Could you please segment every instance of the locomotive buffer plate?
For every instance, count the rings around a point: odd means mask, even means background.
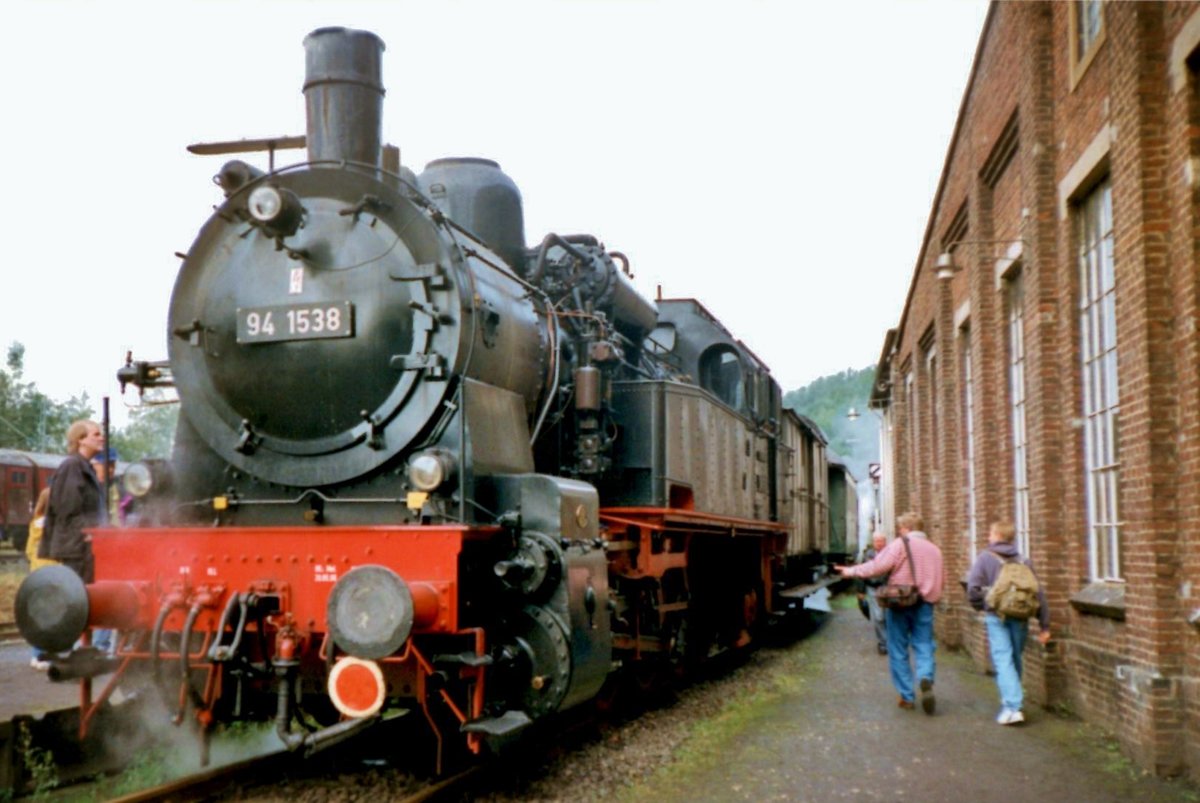
[[[265,306],[238,308],[236,342],[240,344],[350,337],[354,335],[353,324],[353,306],[349,301]]]

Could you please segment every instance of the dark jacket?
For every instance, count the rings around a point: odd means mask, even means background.
[[[88,461],[77,453],[67,457],[53,477],[42,543],[39,549],[39,556],[64,561],[78,561],[90,555],[91,547],[83,531],[96,526],[101,522],[103,493],[98,479]]]
[[[979,554],[968,575],[967,582],[968,600],[974,609],[991,611],[986,605],[987,593],[996,580],[1005,561],[1015,557],[1033,570],[1032,562],[1027,558],[1021,557],[1014,543],[999,542],[990,545]],[[1039,607],[1037,615],[1042,630],[1049,629],[1049,613],[1043,585],[1039,578],[1038,591]]]
[[[868,589],[877,588],[887,583],[887,575],[869,578],[861,579],[860,582],[863,588]],[[864,550],[861,562],[866,562],[874,559],[877,555],[877,551],[873,545],[868,547]]]

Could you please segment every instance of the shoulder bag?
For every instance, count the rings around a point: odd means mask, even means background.
[[[915,606],[922,600],[917,585],[893,584],[889,582],[876,590],[876,598],[882,608],[905,608]],[[907,536],[902,536],[908,561],[912,570],[914,581],[916,578],[915,563],[913,562],[911,550]]]

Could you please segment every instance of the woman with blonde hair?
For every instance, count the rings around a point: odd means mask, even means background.
[[[43,535],[38,552],[39,557],[52,558],[75,571],[87,584],[94,581],[94,560],[90,535],[85,531],[101,523],[103,510],[103,489],[90,463],[91,457],[106,448],[105,437],[99,425],[92,420],[81,420],[71,424],[67,431],[67,457],[60,465],[54,476]]]

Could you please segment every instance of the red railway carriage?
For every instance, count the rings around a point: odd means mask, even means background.
[[[157,686],[178,724],[192,722],[206,735],[217,724],[243,719],[273,720],[282,743],[294,749],[318,750],[399,711],[422,718],[437,748],[476,751],[561,711],[594,699],[615,671],[663,677],[718,652],[750,645],[768,623],[796,614],[822,586],[823,500],[811,478],[825,476],[818,433],[785,416],[770,370],[694,298],[645,300],[631,285],[628,258],[589,235],[548,235],[527,249],[519,190],[494,162],[477,158],[438,159],[417,176],[380,139],[382,41],[370,33],[337,28],[314,31],[306,40],[308,129],[304,137],[193,146],[199,154],[307,146],[308,161],[269,172],[232,160],[215,177],[226,199],[202,228],[183,262],[168,311],[169,361],[127,363],[117,377],[140,388],[174,383],[182,405],[171,461],[128,468],[124,488],[139,495],[137,528],[93,530],[97,582],[87,585],[61,566],[35,572],[17,594],[17,621],[31,644],[64,652],[50,674],[84,684],[84,731],[117,685]],[[92,627],[116,627],[122,634],[113,657],[72,645]],[[113,671],[108,687],[93,691],[91,678]]]
[[[41,491],[48,486],[51,477],[65,457],[61,455],[6,449],[0,449],[0,520],[3,524],[3,531],[0,535],[0,539],[8,542],[19,551],[23,551],[28,535],[28,527],[37,498]]]

